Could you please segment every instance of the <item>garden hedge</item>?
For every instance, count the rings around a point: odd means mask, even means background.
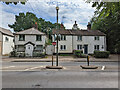
[[[108,58],[110,53],[109,51],[94,51],[94,54],[95,58]]]

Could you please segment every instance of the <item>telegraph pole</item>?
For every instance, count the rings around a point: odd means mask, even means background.
[[[56,45],[57,43],[56,52],[56,66],[58,66],[58,32],[59,34],[58,29],[58,13],[59,7],[57,5],[56,9],[57,13],[57,41]]]

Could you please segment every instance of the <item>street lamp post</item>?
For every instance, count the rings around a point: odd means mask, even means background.
[[[57,43],[56,52],[56,66],[58,66],[58,33],[59,35],[58,28],[58,13],[59,7],[57,5],[56,9],[57,13],[57,41],[56,45]]]

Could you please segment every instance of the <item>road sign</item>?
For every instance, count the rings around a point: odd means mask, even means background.
[[[56,42],[52,42],[52,45],[56,45]]]

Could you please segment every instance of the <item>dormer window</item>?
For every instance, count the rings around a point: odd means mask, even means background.
[[[19,35],[19,41],[25,41],[25,35]]]

